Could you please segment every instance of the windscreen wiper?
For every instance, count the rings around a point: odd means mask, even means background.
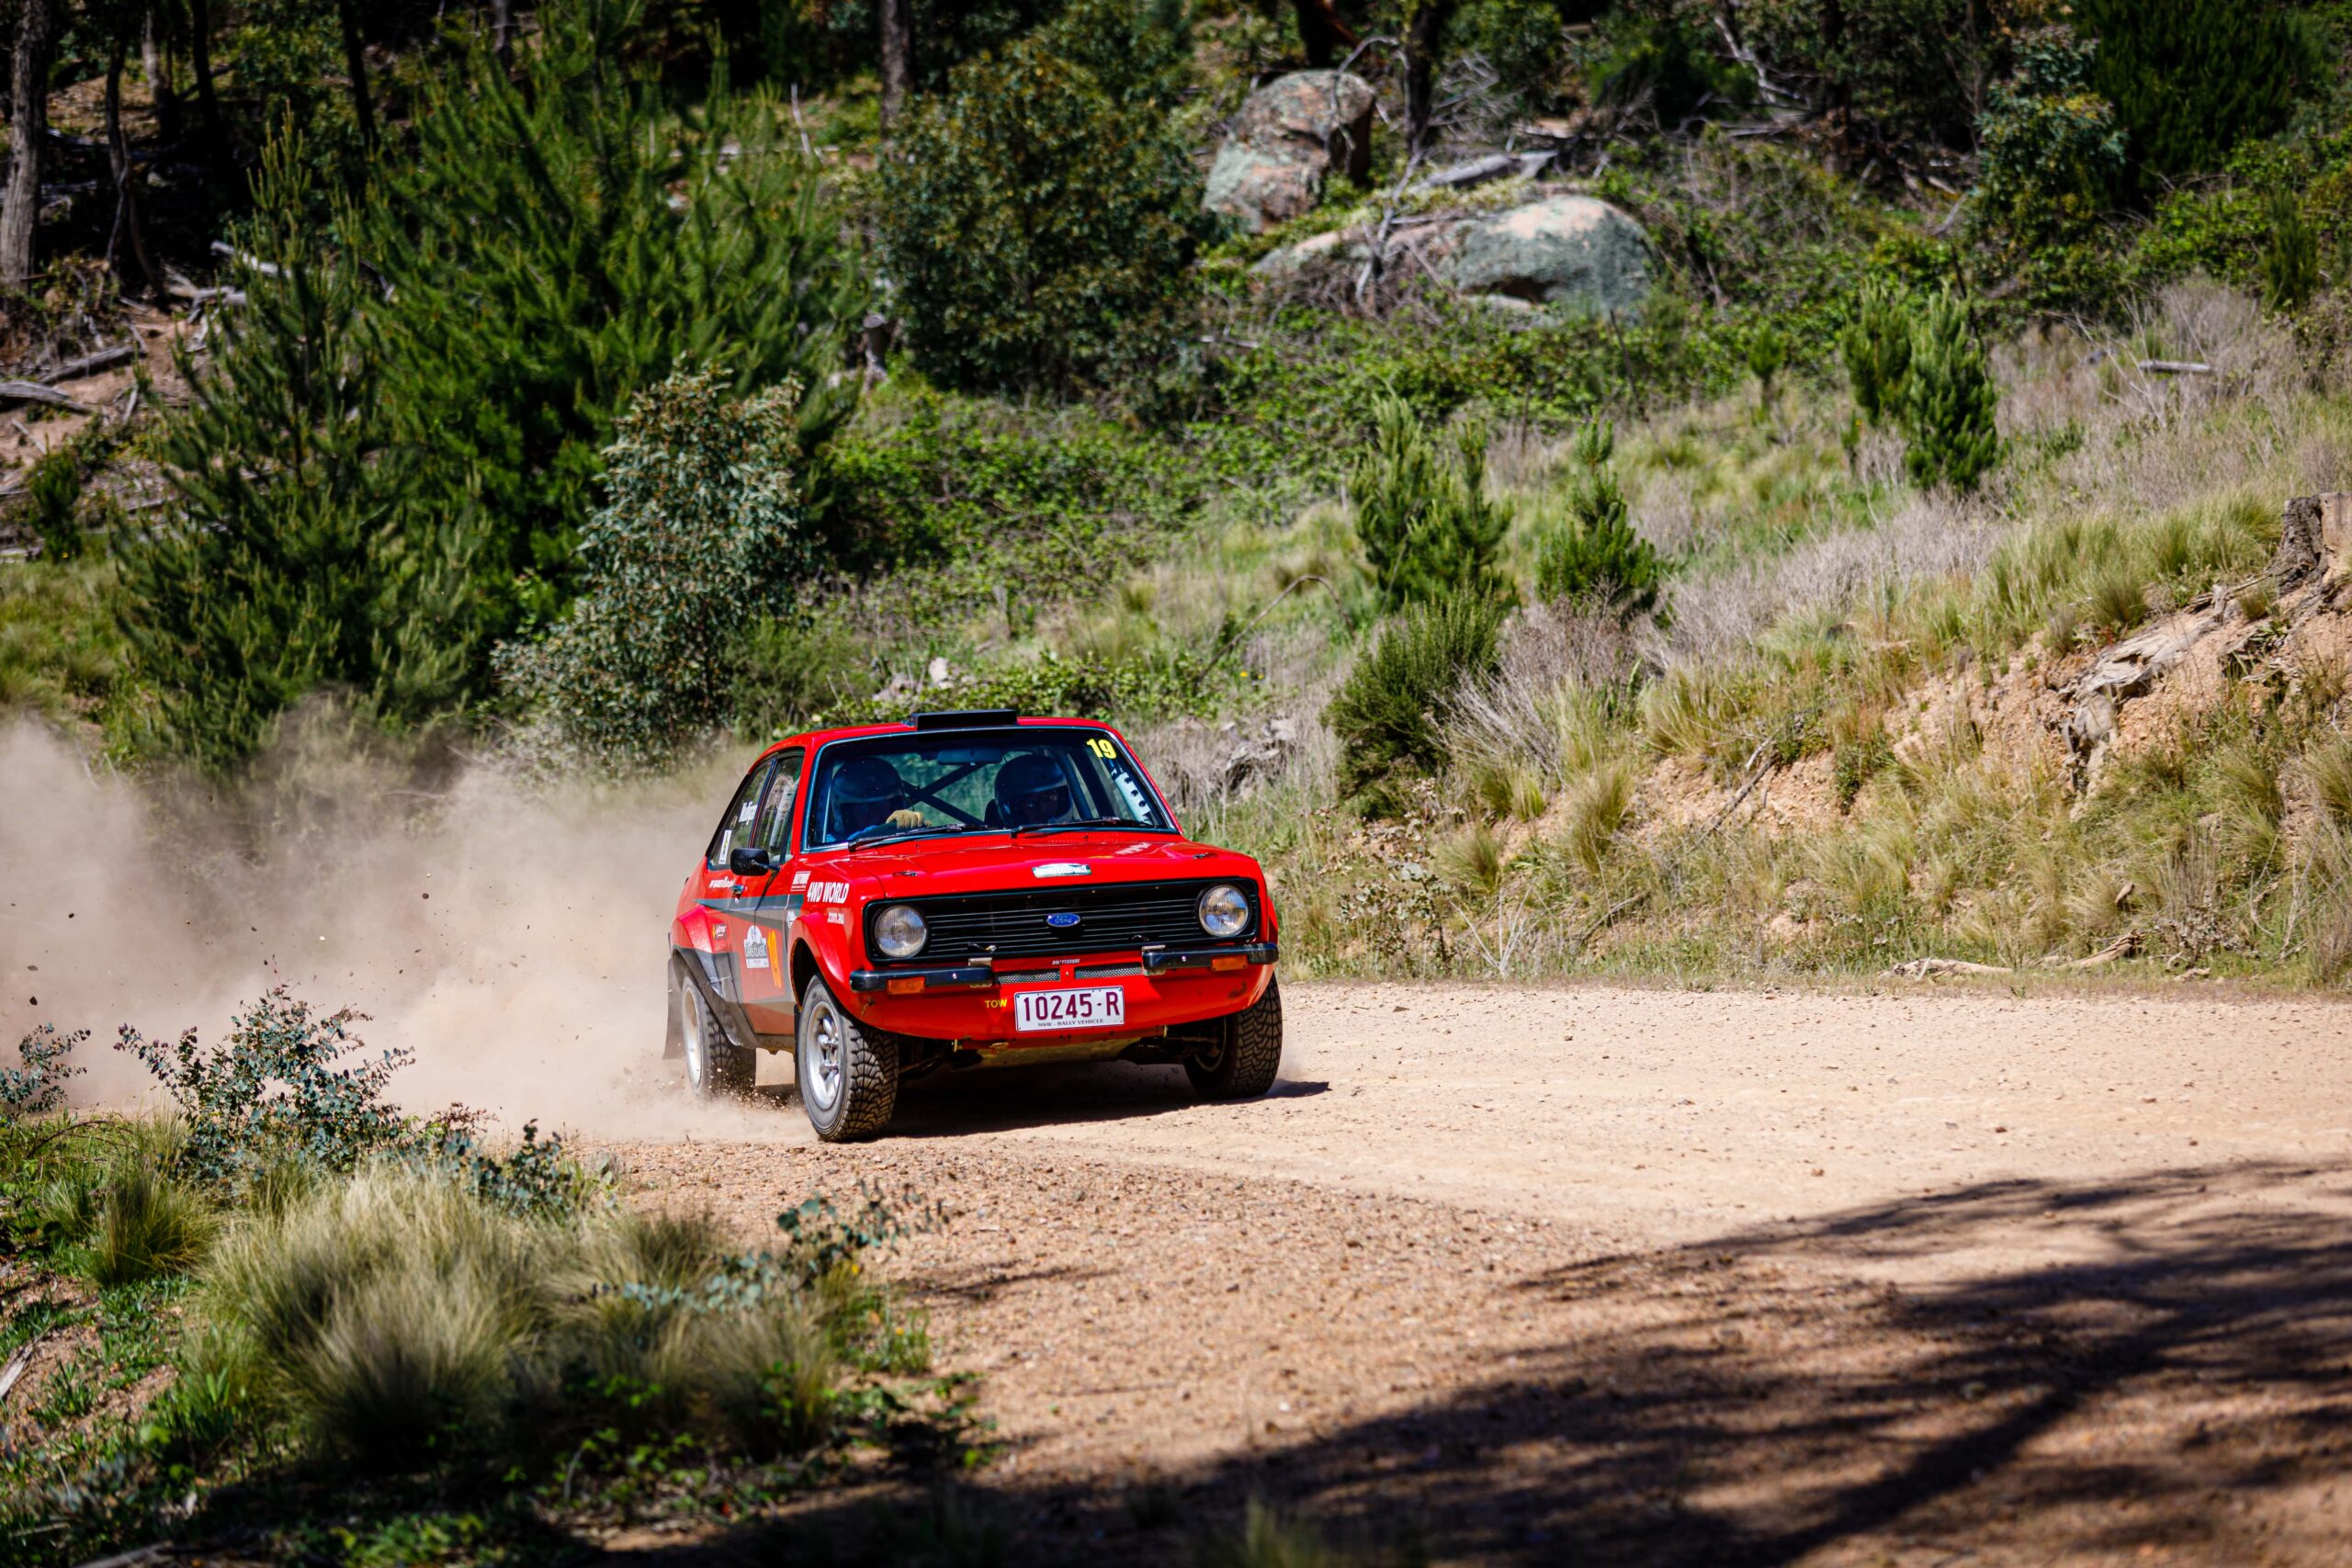
[[[1074,820],[1021,825],[1011,829],[1012,836],[1016,838],[1025,833],[1106,827],[1130,828],[1138,830],[1153,830],[1149,825],[1117,817],[1099,817]]]
[[[878,844],[900,842],[918,838],[934,836],[949,836],[975,830],[962,825],[943,825],[906,829],[889,833],[854,839],[847,846],[853,851]]]

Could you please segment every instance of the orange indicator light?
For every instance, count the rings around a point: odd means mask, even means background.
[[[904,995],[921,992],[925,987],[925,982],[922,976],[899,978],[891,978],[887,983],[887,990],[892,995]]]
[[[1245,966],[1246,959],[1240,955],[1216,956],[1212,959],[1211,966],[1214,971],[1229,971],[1238,970]]]

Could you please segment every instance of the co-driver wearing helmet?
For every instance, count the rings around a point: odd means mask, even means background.
[[[1051,759],[1034,753],[1025,753],[1007,759],[999,769],[993,787],[998,814],[1006,827],[1033,827],[1069,819],[1071,816],[1071,795],[1067,775]]]

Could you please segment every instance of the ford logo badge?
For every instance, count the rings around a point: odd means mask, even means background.
[[[1045,918],[1046,922],[1049,927],[1058,930],[1066,930],[1077,927],[1080,922],[1080,917],[1077,912],[1063,911],[1047,914]]]

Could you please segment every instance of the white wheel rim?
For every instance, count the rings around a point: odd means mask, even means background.
[[[706,1042],[703,1013],[698,998],[690,989],[682,999],[682,1031],[684,1050],[690,1083],[699,1087],[707,1081]]]
[[[803,1028],[800,1055],[801,1095],[812,1109],[829,1114],[840,1100],[843,1073],[843,1021],[829,1000],[819,1000],[809,1009],[807,1025]]]

